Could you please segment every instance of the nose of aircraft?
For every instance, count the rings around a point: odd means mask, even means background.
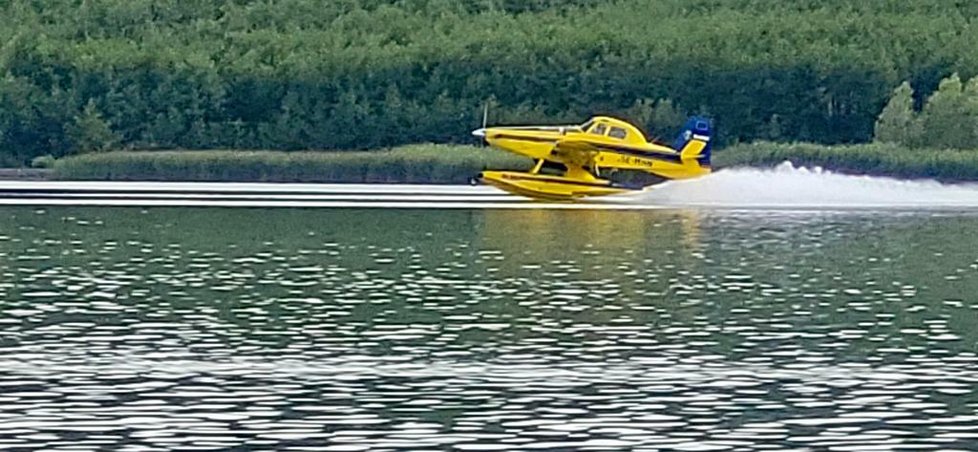
[[[485,128],[481,128],[473,131],[472,130],[472,135],[476,137],[483,138],[485,138],[486,134],[486,130]]]

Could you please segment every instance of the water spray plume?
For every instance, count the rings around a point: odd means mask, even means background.
[[[681,207],[759,208],[978,208],[978,184],[944,184],[930,180],[901,180],[881,177],[846,175],[818,169],[795,168],[789,161],[776,167],[768,169],[744,168],[725,169],[702,178],[667,182],[649,189],[634,197],[632,202]]]

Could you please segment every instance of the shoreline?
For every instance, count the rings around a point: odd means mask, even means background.
[[[372,151],[298,151],[294,152],[219,150],[127,151],[85,154],[55,160],[52,168],[0,168],[0,180],[118,181],[324,183],[464,184],[484,169],[526,170],[533,163],[524,158],[491,148],[463,145],[418,144]],[[840,174],[878,176],[912,180],[925,179],[943,182],[978,182],[978,151],[906,149],[893,144],[822,145],[806,143],[784,143],[756,142],[731,146],[714,152],[713,165],[716,170],[734,167],[770,168],[789,161],[796,167],[820,168]]]
[[[53,180],[54,175],[54,171],[50,169],[34,168],[0,168],[0,181],[40,181]]]

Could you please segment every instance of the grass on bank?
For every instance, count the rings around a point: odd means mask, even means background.
[[[526,170],[532,165],[528,159],[486,147],[421,144],[376,151],[319,151],[293,152],[220,150],[202,151],[133,151],[87,154],[59,159],[53,163],[54,178],[68,180],[216,181],[387,183],[433,183],[462,184],[484,169],[503,169]],[[946,181],[978,181],[978,151],[908,149],[888,144],[867,144],[843,146],[760,142],[732,146],[714,152],[713,165],[718,169],[735,166],[767,167],[790,161],[797,166],[817,166],[843,173],[878,175],[905,178],[931,178]]]
[[[837,172],[903,178],[925,178],[946,181],[978,181],[978,150],[954,150],[910,149],[893,144],[878,143],[830,146],[805,143],[787,143],[755,142],[755,143],[735,145],[715,152],[713,161],[716,168],[739,166],[768,167],[790,161],[796,166],[812,167],[817,166]]]
[[[421,144],[376,151],[313,151],[297,152],[220,150],[198,151],[130,151],[87,154],[60,159],[53,164],[54,178],[66,180],[198,181],[310,182],[381,183],[440,183],[463,184],[484,169],[499,168],[525,170],[530,168],[531,160],[487,147]]]

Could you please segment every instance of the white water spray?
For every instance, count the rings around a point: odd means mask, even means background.
[[[772,169],[738,168],[723,170],[702,178],[669,182],[652,187],[633,197],[633,202],[670,206],[737,208],[895,208],[907,209],[928,208],[955,208],[978,209],[978,184],[943,184],[935,181],[917,180],[902,180],[878,177],[843,175],[820,169],[796,168],[788,161]]]

